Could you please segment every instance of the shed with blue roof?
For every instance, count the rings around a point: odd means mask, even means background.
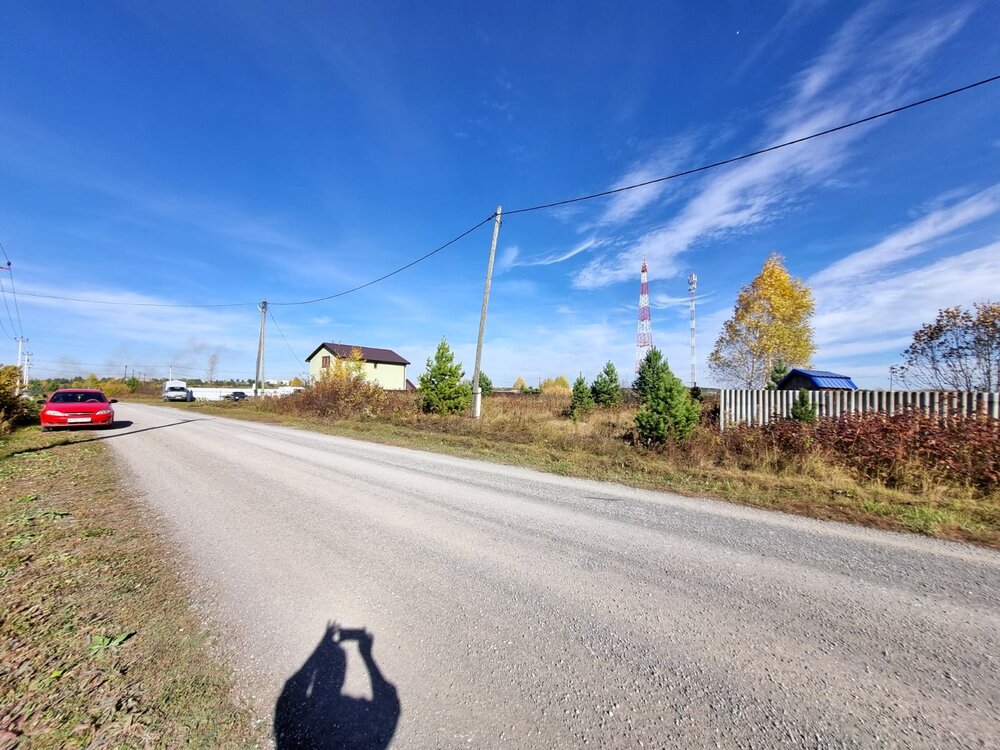
[[[847,376],[826,371],[812,370],[793,368],[780,380],[776,386],[778,390],[858,390],[856,384]]]

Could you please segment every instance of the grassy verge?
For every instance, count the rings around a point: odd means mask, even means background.
[[[205,632],[193,612],[166,549],[153,530],[142,509],[121,491],[112,462],[99,442],[88,442],[89,432],[45,434],[32,427],[0,437],[0,647],[0,748],[171,747],[258,747],[266,734],[254,725],[249,712],[232,703],[228,670],[210,654]]]
[[[919,492],[888,488],[876,482],[859,480],[847,470],[819,460],[798,461],[780,469],[781,457],[761,457],[752,465],[698,459],[697,449],[688,453],[648,450],[631,445],[621,438],[631,424],[635,412],[627,409],[591,415],[585,422],[575,423],[557,417],[558,409],[548,411],[487,402],[482,420],[457,417],[436,417],[405,412],[377,418],[326,419],[279,413],[248,401],[238,404],[199,402],[182,406],[202,412],[277,423],[372,441],[528,467],[562,475],[617,482],[636,487],[670,491],[690,496],[711,497],[742,505],[772,509],[825,520],[836,520],[877,528],[921,534],[1000,549],[1000,498],[995,495],[984,497],[970,488],[930,482]]]

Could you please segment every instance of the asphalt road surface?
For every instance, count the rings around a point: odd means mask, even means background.
[[[131,487],[152,510],[179,552],[200,606],[236,669],[239,688],[278,731],[277,747],[338,746],[421,748],[498,747],[1000,747],[1000,555],[980,549],[616,486],[153,406],[119,404],[117,417],[133,424],[105,433]]]

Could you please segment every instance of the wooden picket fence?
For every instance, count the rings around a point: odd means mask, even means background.
[[[844,414],[885,413],[890,415],[908,411],[919,411],[946,419],[953,415],[981,415],[1000,420],[1000,392],[932,391],[866,391],[830,390],[826,391],[807,391],[811,403],[817,405],[817,417],[838,417]],[[786,390],[720,390],[720,430],[737,423],[766,424],[775,419],[790,418],[792,405],[798,397],[798,391]]]

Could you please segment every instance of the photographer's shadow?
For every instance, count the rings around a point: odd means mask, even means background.
[[[400,703],[395,686],[384,678],[372,655],[373,636],[365,630],[347,630],[330,623],[318,645],[300,669],[287,680],[275,707],[274,734],[277,750],[302,750],[344,748],[371,749],[386,748],[392,740],[400,714]],[[346,677],[347,659],[344,643],[355,640],[371,681],[372,700],[341,694]]]

